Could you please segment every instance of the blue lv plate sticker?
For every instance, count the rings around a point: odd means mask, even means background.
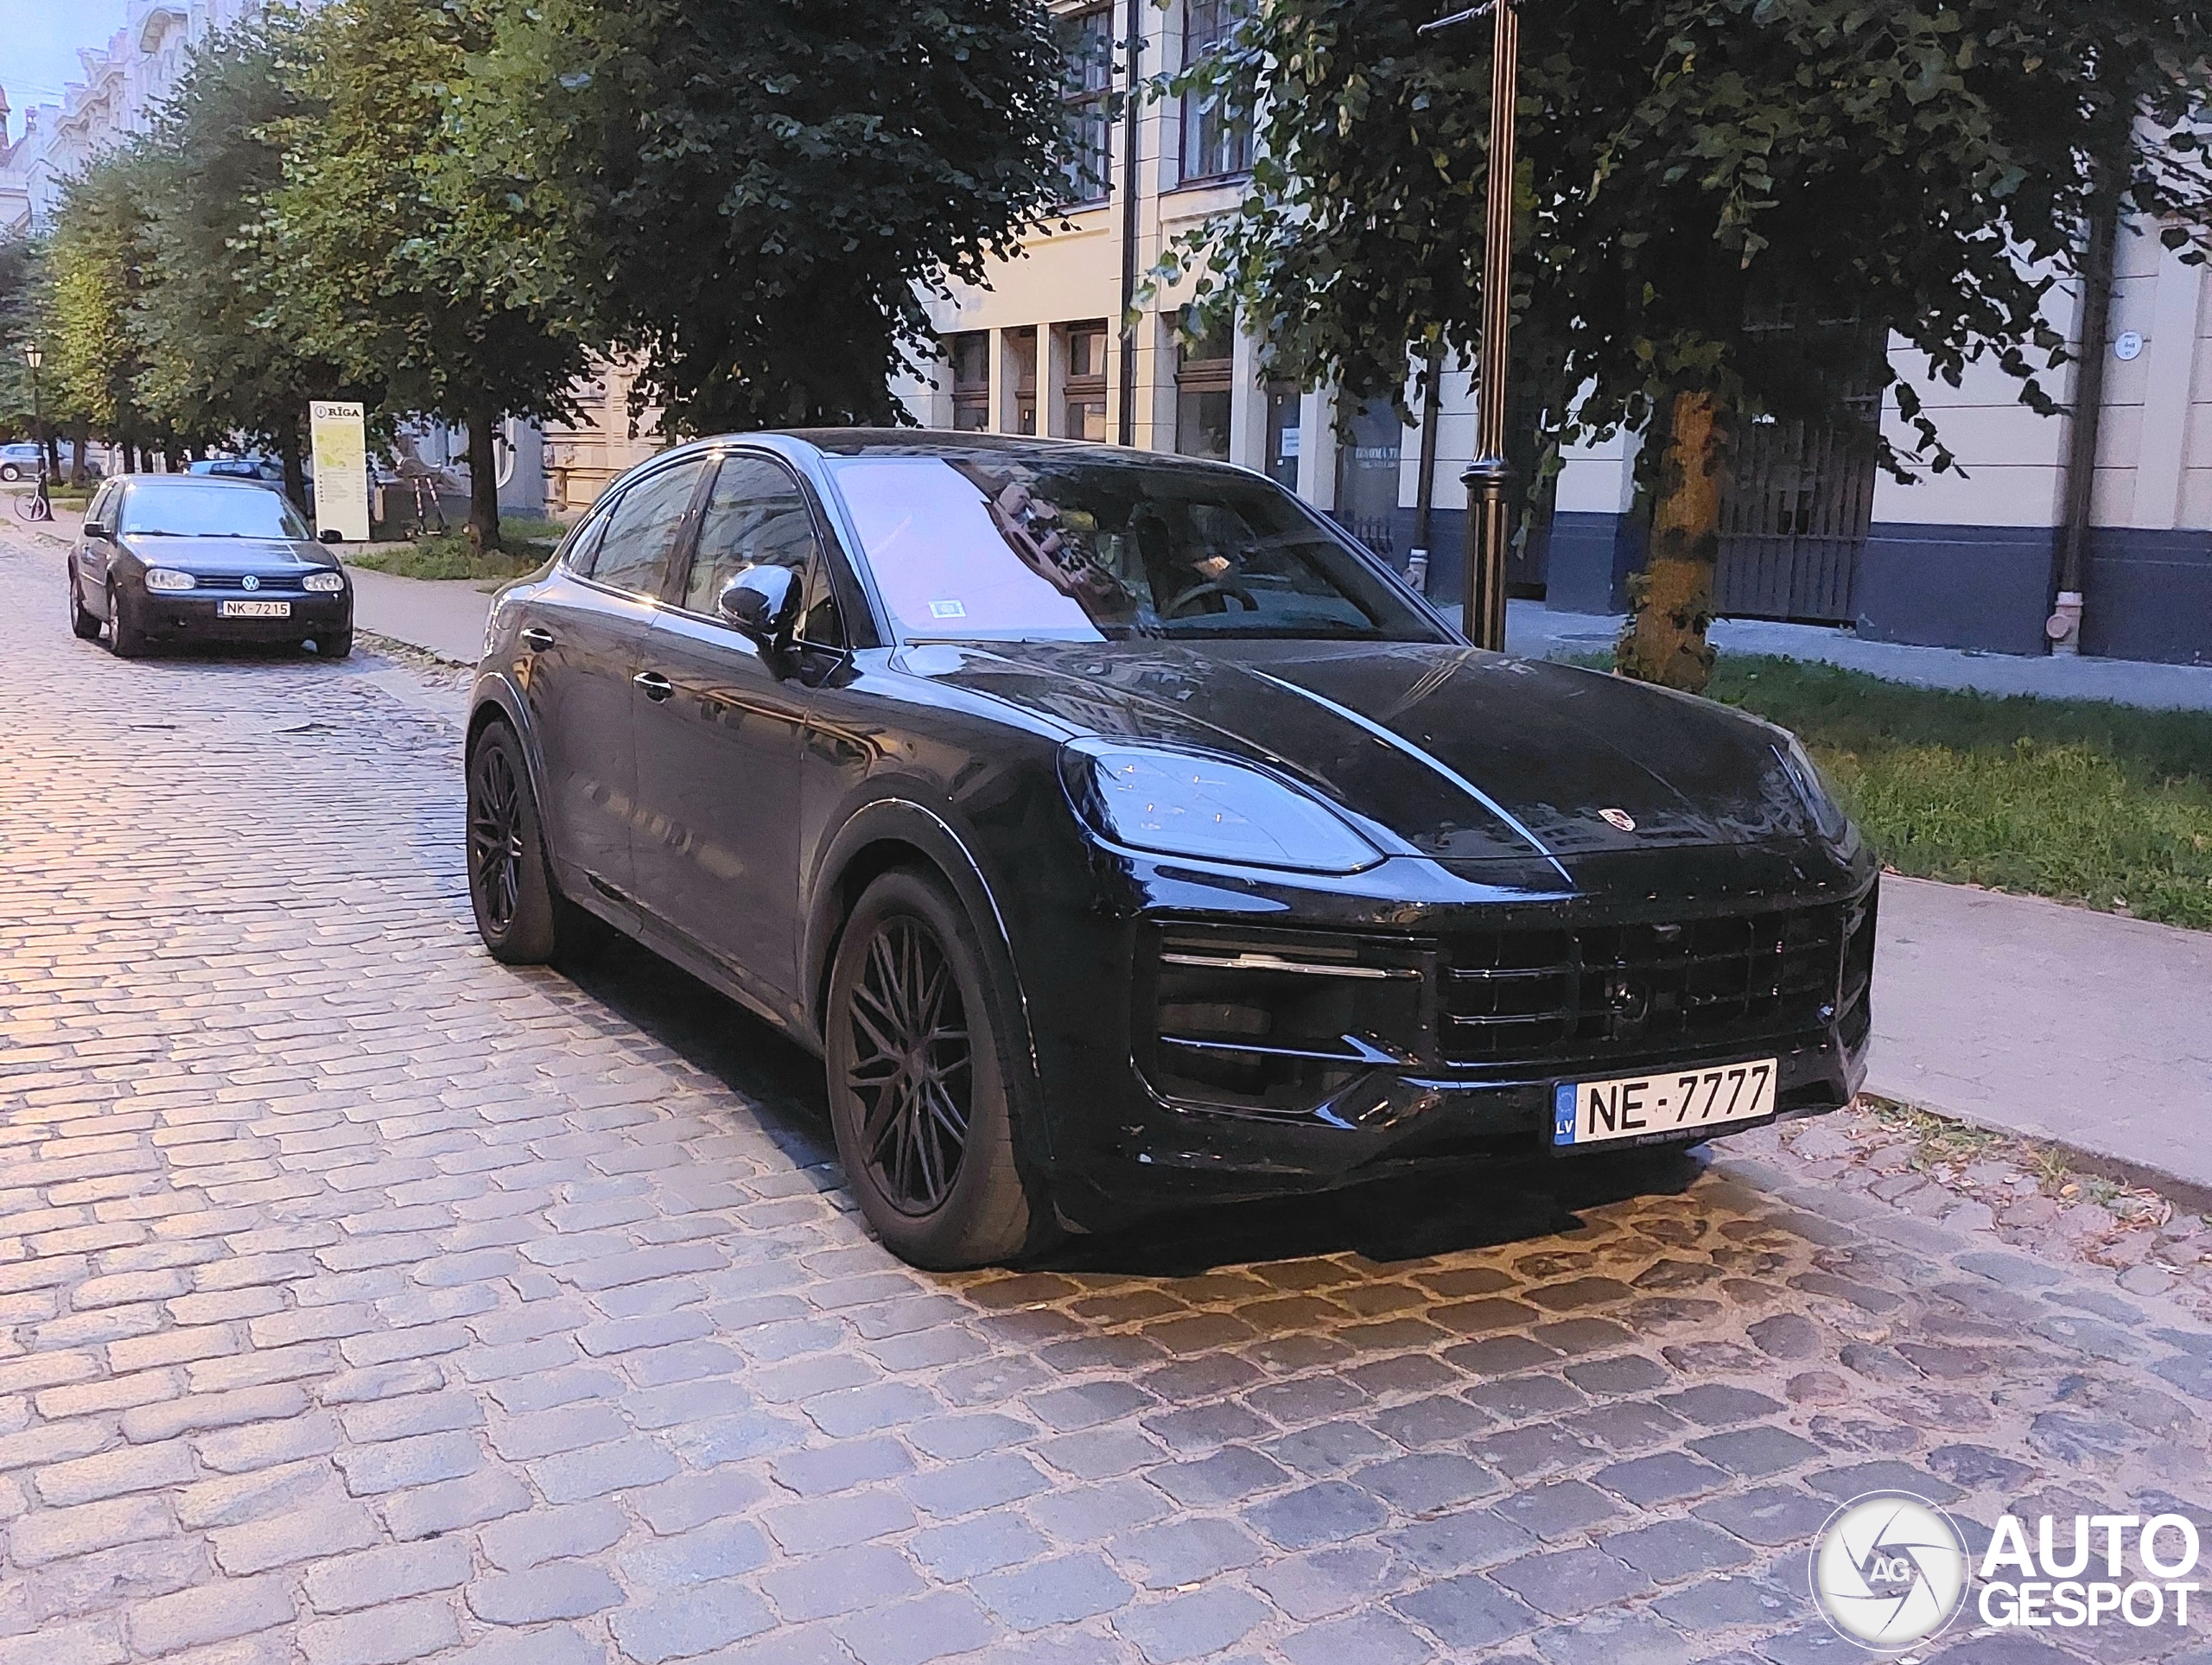
[[[1554,1141],[1555,1145],[1567,1145],[1575,1142],[1578,1088],[1573,1084],[1560,1084],[1555,1090],[1555,1103]]]

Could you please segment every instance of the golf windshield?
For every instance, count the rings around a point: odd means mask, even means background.
[[[119,528],[123,535],[145,537],[209,537],[270,540],[305,541],[312,536],[286,499],[273,491],[240,485],[194,484],[156,480],[131,484],[124,502]]]
[[[867,454],[828,463],[883,599],[905,639],[937,640],[1318,639],[1435,642],[1446,639],[1436,621],[1293,497],[1268,481],[1219,469],[1071,452],[1065,457],[979,449],[947,454]]]

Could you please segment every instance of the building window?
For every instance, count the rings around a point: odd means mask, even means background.
[[[1404,423],[1393,403],[1385,397],[1363,403],[1344,426],[1338,454],[1337,505],[1333,518],[1377,555],[1395,554],[1404,432]]]
[[[1111,9],[1103,7],[1061,16],[1054,24],[1065,67],[1062,94],[1066,149],[1067,202],[1073,206],[1103,201],[1109,195],[1113,54]]]
[[[1066,437],[1103,442],[1107,437],[1107,378],[1109,330],[1104,320],[1073,323],[1066,327],[1067,368],[1064,389],[1065,404],[1063,433]]]
[[[1006,341],[1010,362],[1008,371],[1014,398],[1014,432],[1023,435],[1034,436],[1038,434],[1039,345],[1038,332],[1033,327],[1007,332]]]
[[[1231,176],[1249,171],[1252,162],[1253,125],[1249,111],[1230,107],[1217,87],[1193,87],[1182,95],[1181,177],[1185,182]],[[1204,59],[1225,48],[1243,10],[1245,0],[1188,0],[1183,66],[1186,73],[1200,66]]]
[[[1267,410],[1267,472],[1276,482],[1294,492],[1297,488],[1302,437],[1302,391],[1297,381],[1277,378],[1266,383]]]
[[[948,342],[953,383],[953,429],[958,431],[987,432],[990,427],[990,335],[986,330],[954,334]]]
[[[1186,311],[1178,333],[1176,451],[1183,454],[1223,461],[1229,458],[1233,378],[1233,337],[1229,321],[1221,319],[1193,334],[1194,321]]]

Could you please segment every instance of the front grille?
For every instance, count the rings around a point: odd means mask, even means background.
[[[287,595],[299,593],[299,577],[296,575],[257,574],[257,594]],[[197,575],[194,588],[232,593],[244,592],[244,575]]]
[[[1591,1058],[1796,1033],[1820,1027],[1835,1019],[1847,927],[1846,908],[1838,905],[1682,922],[1497,931],[1460,938],[1448,944],[1439,1016],[1443,1055],[1453,1064],[1491,1064]]]

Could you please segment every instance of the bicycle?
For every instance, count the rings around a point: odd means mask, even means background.
[[[16,502],[16,511],[18,518],[27,523],[51,523],[54,518],[47,471],[41,467],[36,479],[33,492],[27,497],[18,493]]]

